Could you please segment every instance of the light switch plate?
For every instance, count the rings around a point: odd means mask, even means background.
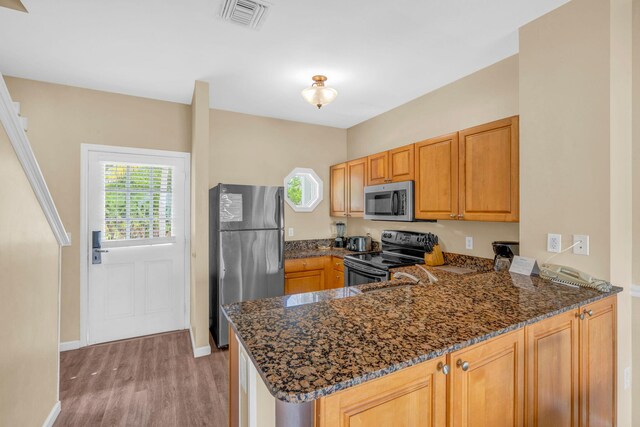
[[[547,250],[548,252],[559,253],[561,252],[562,243],[561,242],[561,235],[559,234],[551,234],[551,233],[547,235]]]
[[[573,243],[575,244],[580,241],[581,243],[573,247],[573,253],[579,255],[589,255],[589,235],[573,235]]]
[[[294,229],[293,227],[289,227],[288,230],[288,235],[289,237],[293,237],[294,235]]]
[[[473,237],[471,236],[467,236],[465,240],[466,248],[468,250],[472,250],[473,248]]]

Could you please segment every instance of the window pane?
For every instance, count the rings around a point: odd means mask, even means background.
[[[130,225],[130,239],[146,238],[150,237],[150,221],[146,220],[131,220]]]
[[[104,208],[105,240],[121,240],[172,236],[172,215],[173,211],[172,184],[173,167],[167,166],[150,166],[122,163],[118,164],[110,163],[104,163]]]
[[[126,221],[122,220],[105,220],[105,233],[104,240],[121,240],[126,239]]]

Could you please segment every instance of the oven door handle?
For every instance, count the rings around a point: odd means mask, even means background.
[[[393,191],[392,196],[392,215],[397,216],[399,213],[399,198],[398,191]]]

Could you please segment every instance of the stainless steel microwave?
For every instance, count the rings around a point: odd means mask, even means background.
[[[414,181],[399,182],[372,186],[365,187],[364,191],[365,195],[365,207],[364,218],[372,220],[399,221],[414,221]]]

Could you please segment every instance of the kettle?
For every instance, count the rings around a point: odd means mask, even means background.
[[[371,236],[356,236],[354,237],[349,237],[347,243],[347,250],[358,252],[366,252],[371,251]]]

